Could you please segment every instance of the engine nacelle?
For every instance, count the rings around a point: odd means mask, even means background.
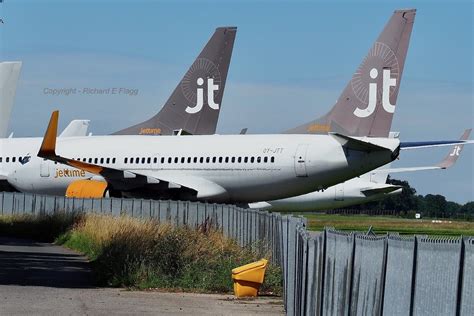
[[[100,198],[105,197],[107,193],[107,183],[102,181],[90,180],[78,180],[72,182],[67,188],[66,197],[73,198]]]

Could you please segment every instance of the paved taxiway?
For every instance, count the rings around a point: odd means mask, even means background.
[[[283,314],[283,307],[280,300],[269,298],[261,298],[254,300],[236,300],[230,295],[222,295],[170,293],[127,291],[122,289],[110,288],[99,288],[95,287],[91,270],[86,258],[74,252],[52,244],[5,238],[0,238],[0,315],[21,315],[25,314],[46,315],[102,315],[117,314],[138,315],[151,314],[156,315],[167,314],[252,315],[268,315]]]

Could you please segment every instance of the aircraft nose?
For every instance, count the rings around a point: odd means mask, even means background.
[[[7,179],[8,183],[16,189],[23,192],[27,191],[28,187],[31,188],[33,184],[28,184],[22,176],[23,172],[22,172],[21,168],[14,170],[8,174]]]

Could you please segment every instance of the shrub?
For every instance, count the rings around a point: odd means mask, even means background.
[[[231,276],[232,268],[260,259],[252,249],[257,247],[242,248],[234,241],[223,236],[221,232],[210,227],[196,229],[188,227],[174,227],[167,224],[161,224],[152,220],[144,220],[125,217],[114,217],[94,215],[87,215],[84,220],[76,223],[72,230],[58,238],[58,242],[68,247],[81,251],[90,257],[93,262],[100,283],[112,286],[125,286],[135,288],[171,288],[189,291],[220,292],[231,292],[233,287]],[[270,265],[267,271],[263,291],[277,294],[281,294],[281,272],[279,268]]]

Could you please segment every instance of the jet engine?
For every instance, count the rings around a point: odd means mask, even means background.
[[[93,180],[78,180],[72,182],[67,188],[66,197],[73,198],[100,198],[105,197],[108,193],[107,186],[108,186],[106,182]]]

